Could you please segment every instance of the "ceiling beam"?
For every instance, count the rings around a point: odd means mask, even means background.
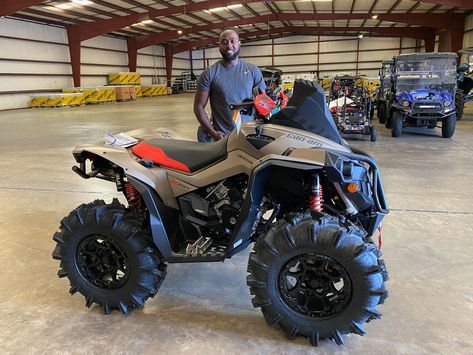
[[[26,8],[30,7],[43,2],[45,0],[3,0],[0,9],[0,16],[7,16]]]
[[[473,9],[473,1],[469,0],[422,0],[422,2],[425,2],[439,5],[455,7],[466,9]]]
[[[390,27],[318,27],[296,26],[284,26],[286,27],[272,28],[268,30],[254,31],[240,35],[241,38],[247,38],[256,36],[260,36],[276,34],[304,34],[337,33],[344,33],[351,32],[360,33],[360,32],[389,37],[408,37],[420,39],[424,39],[429,34],[434,33],[435,29],[423,27],[417,28],[398,27],[394,28]],[[177,53],[190,50],[197,49],[211,45],[217,45],[218,39],[213,37],[192,42],[187,42],[179,44],[173,46],[173,53]]]
[[[277,13],[272,14],[245,18],[233,21],[226,21],[203,26],[194,26],[190,28],[182,29],[182,36],[194,33],[235,26],[259,23],[268,23],[271,21],[286,21],[309,20],[328,20],[351,19],[371,19],[371,14],[343,13]],[[413,13],[415,14],[378,14],[378,20],[398,22],[439,29],[443,29],[452,27],[459,22],[464,23],[464,14],[423,14]],[[138,49],[165,42],[174,39],[178,39],[180,35],[175,31],[164,31],[159,33],[140,36],[136,37],[136,44]]]

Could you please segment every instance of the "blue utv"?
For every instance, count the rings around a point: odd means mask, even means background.
[[[391,128],[393,137],[400,137],[403,127],[425,127],[430,128],[441,127],[442,137],[449,138],[453,136],[456,123],[455,100],[455,93],[457,89],[457,55],[453,53],[414,53],[399,55],[393,59],[389,100],[386,104],[386,127]]]

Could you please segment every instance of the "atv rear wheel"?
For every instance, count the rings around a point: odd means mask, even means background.
[[[150,234],[144,227],[141,218],[125,210],[124,206],[115,199],[110,205],[98,200],[92,203],[82,205],[77,208],[61,221],[60,231],[55,233],[53,238],[57,243],[52,255],[54,259],[60,260],[59,277],[68,277],[71,286],[70,291],[71,295],[79,291],[85,298],[87,308],[96,303],[102,306],[104,313],[108,314],[113,309],[120,309],[122,313],[127,314],[130,308],[143,307],[145,301],[156,294],[166,274],[166,266],[153,246]]]
[[[379,103],[377,113],[379,121],[381,124],[385,124],[386,120],[386,105],[383,103]]]
[[[378,134],[378,128],[374,126],[373,125],[371,129],[370,138],[371,142],[375,142],[377,140]]]
[[[319,220],[313,220],[310,214],[298,214],[288,222],[284,220],[279,221],[264,235],[259,238],[249,258],[247,283],[254,297],[252,302],[255,307],[260,307],[268,324],[273,325],[278,324],[291,340],[299,336],[307,337],[313,345],[317,345],[320,339],[328,338],[334,340],[339,345],[343,344],[343,335],[350,333],[362,335],[366,333],[363,324],[374,318],[380,318],[381,314],[376,309],[377,305],[386,298],[387,292],[384,287],[382,260],[378,258],[376,246],[363,240],[363,233],[355,227],[346,228],[341,226],[337,218],[325,217]]]
[[[458,88],[455,97],[455,103],[456,119],[457,121],[460,120],[463,114],[464,108],[464,94],[463,90],[459,89]]]
[[[453,114],[442,120],[442,128],[441,126],[442,133],[442,137],[445,138],[451,138],[453,135],[455,131],[456,123],[456,116],[457,115]]]
[[[393,113],[392,124],[392,137],[398,137],[401,135],[403,126],[403,121],[404,119],[403,114],[398,111],[396,111]]]

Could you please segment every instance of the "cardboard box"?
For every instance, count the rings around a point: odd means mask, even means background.
[[[115,88],[116,96],[116,100],[119,101],[125,101],[136,100],[136,92],[134,87],[132,86],[116,86]]]

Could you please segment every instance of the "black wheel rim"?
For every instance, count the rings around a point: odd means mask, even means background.
[[[346,271],[341,264],[329,257],[324,255],[313,253],[306,253],[298,256],[290,260],[280,271],[278,287],[282,300],[293,310],[299,313],[312,318],[326,318],[335,316],[340,313],[347,307],[352,291],[350,279]]]
[[[101,235],[90,235],[81,241],[77,249],[76,258],[78,269],[82,276],[88,281],[94,285],[103,289],[112,290],[122,287],[127,281],[130,273],[128,259],[127,255],[119,245],[111,239]]]

